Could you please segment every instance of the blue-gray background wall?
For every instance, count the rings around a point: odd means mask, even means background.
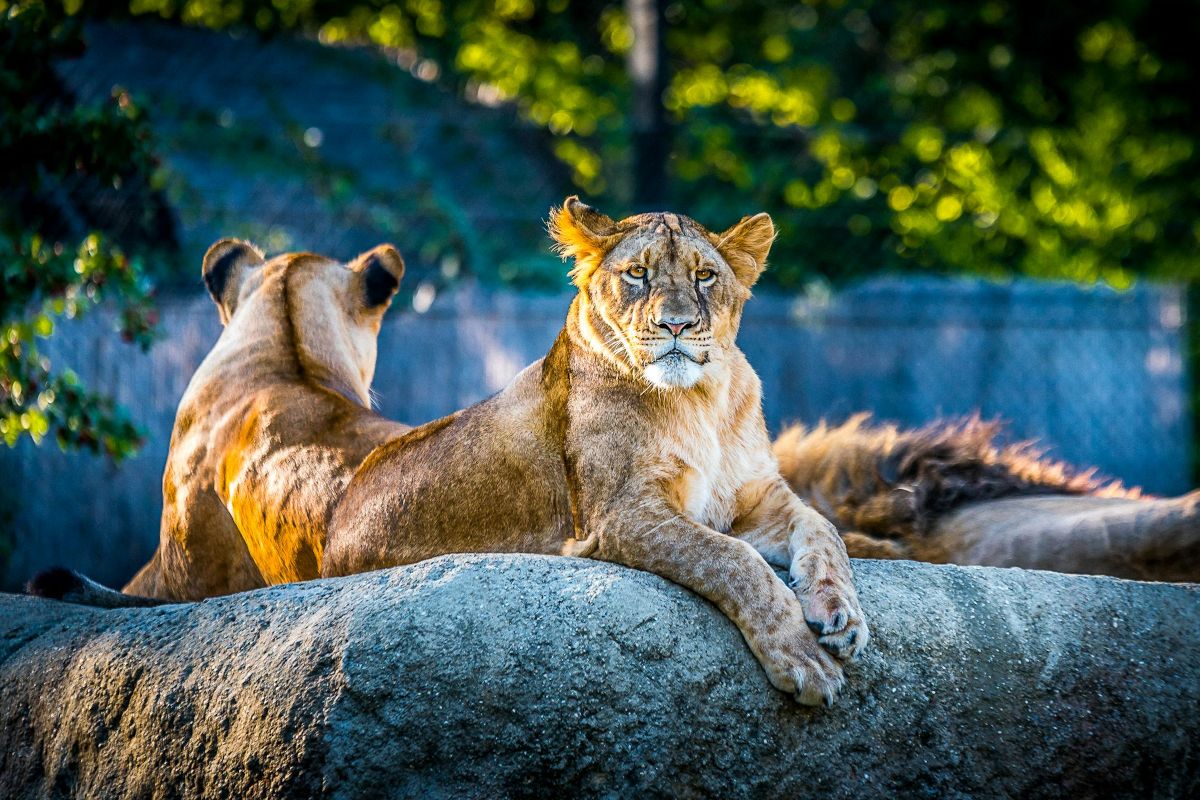
[[[1013,438],[1037,438],[1054,456],[1090,466],[1156,493],[1180,493],[1190,487],[1191,433],[1182,351],[1183,293],[1178,287],[1143,284],[1127,292],[1030,282],[1007,283],[881,279],[823,300],[759,296],[748,305],[740,343],[763,380],[765,414],[774,433],[790,422],[838,421],[859,410],[911,425],[976,411],[1009,421]],[[89,386],[115,395],[148,431],[146,446],[138,456],[117,467],[104,458],[58,452],[53,445],[0,450],[0,510],[13,547],[3,579],[13,589],[32,572],[62,562],[119,585],[148,558],[157,540],[161,504],[160,481],[176,405],[191,374],[221,332],[214,307],[200,292],[165,299],[161,340],[147,355],[119,342],[112,318],[100,313],[68,325],[47,349],[58,364],[74,368]],[[488,291],[469,285],[437,297],[424,313],[395,307],[383,327],[375,384],[382,414],[418,424],[479,400],[503,386],[521,368],[544,353],[559,330],[570,297]]]

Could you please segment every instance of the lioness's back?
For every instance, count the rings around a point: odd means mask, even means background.
[[[443,552],[558,552],[562,538],[571,536],[569,504],[561,455],[561,434],[543,385],[543,360],[526,367],[502,392],[460,412],[416,428],[376,449],[360,467],[335,513],[323,570],[324,575],[339,575],[362,570],[365,555],[374,568],[409,563]]]

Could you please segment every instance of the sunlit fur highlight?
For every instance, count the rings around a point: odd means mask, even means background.
[[[599,264],[605,251],[613,240],[619,235],[612,220],[596,214],[594,219],[585,220],[571,213],[573,202],[577,208],[582,206],[575,198],[571,198],[562,206],[551,209],[547,225],[547,230],[554,244],[555,251],[565,260],[570,260],[574,263],[568,275],[577,287],[584,287]]]
[[[382,246],[346,265],[312,254],[288,254],[264,262],[260,253],[245,243],[226,241],[214,245],[205,260],[206,277],[221,257],[223,279],[211,283],[225,329],[192,378],[179,404],[163,479],[163,505],[159,547],[149,563],[124,588],[130,594],[165,599],[190,600],[318,576],[324,549],[327,519],[356,467],[373,447],[408,428],[375,416],[368,408],[379,324],[405,267],[394,247]]]

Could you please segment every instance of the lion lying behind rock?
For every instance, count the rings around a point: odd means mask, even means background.
[[[915,431],[870,424],[866,415],[858,415],[841,426],[793,427],[773,444],[782,472],[793,489],[836,524],[852,557],[912,559],[937,563],[1018,567],[1161,581],[1200,581],[1200,491],[1172,499],[1144,499],[1138,491],[1096,478],[1094,470],[1080,471],[1042,456],[1029,442],[998,446],[999,425],[973,418],[955,422],[937,422]]]

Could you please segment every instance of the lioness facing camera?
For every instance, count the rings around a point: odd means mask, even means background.
[[[855,591],[846,550],[833,525],[798,499],[779,474],[761,412],[760,381],[735,343],[742,308],[763,268],[775,231],[766,213],[747,218],[718,235],[685,217],[669,213],[643,214],[617,222],[572,197],[552,213],[551,232],[563,256],[574,259],[573,280],[578,290],[562,332],[546,357],[525,369],[499,395],[403,434],[373,451],[355,474],[330,522],[321,574],[336,576],[410,563],[441,554],[469,552],[557,553],[602,559],[659,574],[711,600],[737,625],[774,685],[806,704],[831,701],[844,681],[838,659],[850,659],[867,644],[868,631]],[[791,588],[777,577],[770,565],[790,570]]]

